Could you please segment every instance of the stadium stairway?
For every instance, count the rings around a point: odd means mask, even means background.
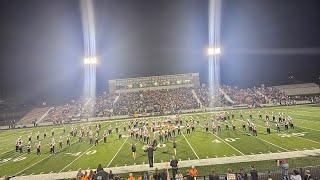
[[[192,89],[192,92],[193,96],[196,100],[199,105],[200,103],[200,107],[202,110],[202,106],[203,107],[201,102],[196,93],[194,89]]]
[[[35,108],[33,109],[21,118],[20,121],[16,124],[21,124],[19,125],[26,124],[32,124],[32,120],[33,122],[36,118],[37,120],[37,122],[40,118],[44,118],[46,116],[44,116],[48,111],[51,108],[47,107],[43,107],[39,108]]]
[[[234,102],[230,97],[230,96],[225,93],[222,89],[219,89],[220,93],[222,93],[223,94],[225,99],[232,104],[234,104]]]
[[[258,90],[256,90],[256,93],[260,95],[265,98],[268,103],[270,103],[270,99]]]
[[[42,122],[44,118],[48,115],[51,110],[55,108],[54,107],[50,107],[38,120],[37,123],[38,123]]]

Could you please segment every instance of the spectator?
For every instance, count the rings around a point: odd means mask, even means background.
[[[314,179],[311,174],[310,171],[311,170],[305,170],[304,180],[314,180]]]
[[[219,176],[213,169],[211,173],[209,176],[209,180],[219,180]]]
[[[135,180],[135,178],[131,172],[129,175],[129,176],[128,180]]]
[[[297,170],[293,170],[293,174],[292,174],[290,179],[293,180],[302,180],[302,178],[300,174]]]
[[[194,167],[196,166],[192,166],[189,170],[189,175],[194,178],[195,177],[199,176],[198,175],[198,170]]]
[[[112,170],[110,170],[109,173],[109,179],[112,180],[114,179],[114,173],[113,175]]]
[[[279,166],[281,171],[282,180],[287,180],[291,179],[289,177],[289,171],[288,173],[289,169],[289,165],[287,161],[288,160],[278,160],[277,162],[277,166]]]
[[[161,178],[162,180],[166,180],[168,175],[167,172],[167,170],[165,168],[161,174]]]
[[[173,179],[175,179],[178,169],[178,160],[176,160],[175,156],[172,156],[172,161],[171,159],[170,166],[172,167],[172,171]]]
[[[254,165],[251,165],[250,176],[251,174],[251,180],[258,180],[258,174],[257,170],[256,170]]]
[[[226,180],[236,180],[236,175],[231,171],[233,170],[229,168],[228,171],[226,178]]]
[[[109,180],[109,176],[107,172],[104,171],[101,165],[102,164],[99,164],[97,170],[97,172],[94,178],[94,180]]]
[[[86,170],[84,174],[81,179],[82,180],[88,180],[88,177],[87,172]]]
[[[84,174],[80,171],[82,170],[79,170],[76,176],[76,180],[81,180],[81,179],[83,175]]]
[[[175,178],[177,180],[183,180],[183,173],[182,175],[181,171],[178,170],[176,175]]]
[[[90,170],[88,177],[89,180],[93,180],[94,178],[94,174],[92,170]]]
[[[156,180],[160,180],[161,178],[161,176],[159,172],[158,168],[156,168],[154,174],[153,175],[153,179]]]

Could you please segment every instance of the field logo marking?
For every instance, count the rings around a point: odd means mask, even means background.
[[[22,161],[23,160],[27,158],[28,157],[22,156],[24,157],[19,157],[12,160],[14,162]]]
[[[243,153],[239,150],[233,146],[231,145],[227,142],[215,134],[211,132],[210,133],[212,134],[217,138],[223,142],[236,151],[242,155],[246,155]]]
[[[216,143],[220,143],[222,142],[217,139],[216,139],[211,142]]]

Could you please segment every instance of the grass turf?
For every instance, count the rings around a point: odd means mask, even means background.
[[[311,149],[320,149],[320,107],[312,106],[293,106],[289,107],[281,107],[263,108],[251,110],[234,110],[235,118],[226,122],[221,124],[222,131],[217,134],[206,133],[203,127],[204,121],[211,119],[214,112],[206,113],[186,114],[180,116],[185,121],[195,120],[201,122],[196,128],[196,132],[187,135],[182,128],[183,135],[176,136],[177,148],[177,158],[182,160],[211,158],[229,156],[289,151]],[[72,125],[66,125],[66,133],[63,133],[63,126],[57,126],[30,128],[4,131],[0,131],[0,176],[7,175],[24,175],[55,172],[71,171],[81,169],[95,169],[99,163],[106,167],[122,166],[147,163],[147,158],[143,149],[144,143],[126,136],[121,139],[114,133],[108,137],[108,143],[100,142],[98,146],[89,145],[88,140],[85,138],[84,142],[79,143],[77,138],[71,138],[72,145],[63,147],[63,149],[57,148],[57,155],[50,155],[48,145],[51,139],[51,130],[54,128],[56,143],[60,136],[66,137]],[[259,110],[263,116],[267,111],[272,121],[271,111],[277,114],[280,112],[293,117],[296,128],[284,133],[284,127],[281,127],[282,133],[276,133],[276,127],[274,123],[271,123],[271,134],[267,134],[264,125],[264,121],[258,118]],[[16,153],[14,149],[16,139],[21,136],[26,145],[28,135],[32,132],[33,141],[39,130],[42,141],[42,155],[37,157],[33,146],[31,154],[22,154]],[[258,131],[258,136],[256,137],[249,135],[241,130],[240,111],[245,119],[249,118],[249,112],[251,112]],[[173,154],[172,141],[167,141],[164,147],[158,148],[155,152],[155,162],[169,161]],[[220,172],[225,172],[228,166],[234,169],[239,169],[240,166],[247,167],[250,163],[237,163],[233,164],[221,165],[199,167],[201,174],[207,174],[213,168]],[[304,158],[295,158],[290,161],[292,166],[299,166],[320,165],[319,157],[306,157]],[[252,162],[261,170],[272,170],[276,168],[274,161],[264,161],[260,162]],[[122,131],[125,121],[111,122],[102,122],[102,132],[107,129],[110,124],[114,127],[118,126]],[[133,160],[130,147],[132,143],[136,143],[137,149],[137,158]],[[225,130],[226,123],[231,123],[231,120],[236,125],[237,131]],[[165,119],[165,117],[153,117],[145,119],[151,121]],[[43,132],[47,132],[47,138],[43,139]],[[95,123],[85,125],[94,127]]]

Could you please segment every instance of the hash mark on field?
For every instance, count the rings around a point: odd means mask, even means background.
[[[235,156],[237,155],[233,154],[231,155]]]
[[[189,146],[197,158],[197,159],[201,159],[199,157],[192,146],[191,145],[185,136],[184,133],[181,133]]]
[[[253,155],[255,154],[251,152],[251,155]]]
[[[282,152],[283,151],[277,150],[278,152]]]
[[[267,152],[271,153],[273,152],[269,151]]]
[[[215,155],[216,158],[219,158],[217,157],[219,156]]]
[[[128,138],[126,138],[126,139],[116,153],[110,161],[107,166],[108,168],[110,166],[112,162],[118,154],[126,142],[127,142]]]
[[[40,174],[43,174],[45,172],[40,172]]]

